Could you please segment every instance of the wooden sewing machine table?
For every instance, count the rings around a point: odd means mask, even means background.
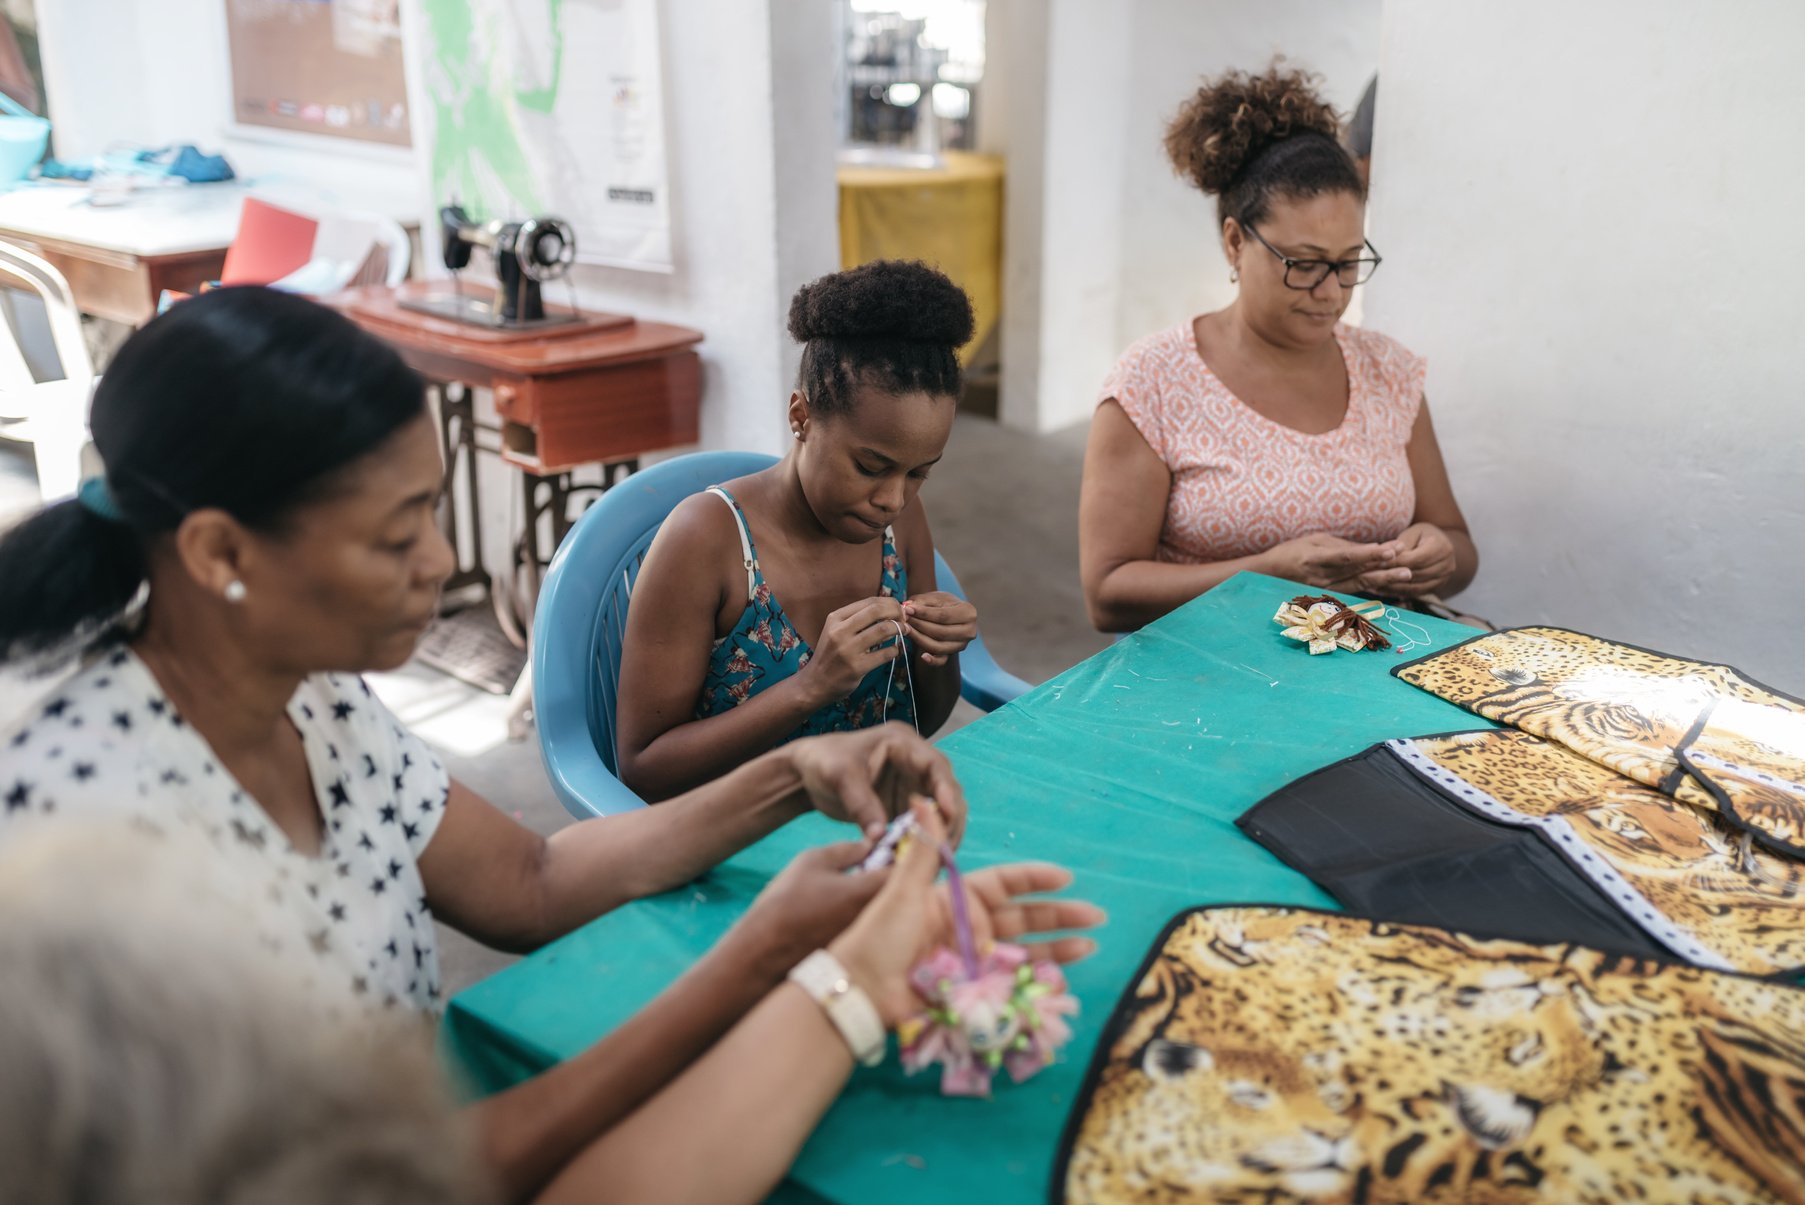
[[[404,308],[401,301],[451,289],[445,281],[418,281],[399,286],[356,289],[325,299],[364,329],[390,343],[437,393],[448,484],[463,474],[470,537],[468,560],[459,539],[457,509],[448,492],[444,523],[458,557],[458,569],[446,589],[492,584],[483,566],[476,451],[490,451],[521,471],[526,505],[523,569],[536,576],[571,526],[568,504],[572,491],[597,487],[572,484],[572,470],[595,463],[603,466],[603,490],[637,468],[641,454],[696,443],[702,374],[696,347],[703,333],[688,328],[548,305],[548,313],[576,314],[576,322],[522,331],[489,329]],[[491,389],[499,424],[477,423],[472,390]],[[539,541],[540,518],[550,515],[550,547]],[[495,439],[490,447],[478,443],[479,433]]]

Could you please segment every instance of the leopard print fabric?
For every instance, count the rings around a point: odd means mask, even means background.
[[[1559,745],[1513,730],[1487,730],[1390,742],[1388,748],[1444,796],[1493,819],[1536,828],[1609,898],[1660,942],[1691,962],[1754,974],[1805,973],[1805,864],[1761,849],[1715,812],[1686,804],[1615,773]]]
[[[1634,961],[1573,946],[1541,946],[1286,908],[1228,907],[1181,915],[1106,1030],[1063,1149],[1054,1189],[1069,1202],[1478,1202],[1805,1202],[1805,990],[1683,966]]]
[[[1753,684],[1731,669],[1650,652],[1562,629],[1531,626],[1490,634],[1393,670],[1399,678],[1480,715],[1561,744],[1609,768],[1689,804],[1718,811],[1772,849],[1805,856],[1805,706]],[[1770,744],[1749,735],[1748,710],[1767,717],[1755,727]],[[1734,726],[1709,722],[1720,710],[1744,717]]]

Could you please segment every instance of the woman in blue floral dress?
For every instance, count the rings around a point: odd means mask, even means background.
[[[945,722],[959,694],[958,652],[976,635],[977,610],[968,602],[936,588],[932,538],[918,493],[949,439],[962,379],[956,352],[973,330],[970,302],[951,280],[923,264],[882,260],[804,285],[791,305],[789,331],[804,347],[799,377],[787,407],[793,443],[777,465],[691,497],[674,509],[649,550],[630,605],[620,673],[617,731],[621,779],[648,800],[669,797],[790,739],[899,721],[929,735]]]

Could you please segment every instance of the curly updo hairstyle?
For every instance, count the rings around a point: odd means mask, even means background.
[[[1219,226],[1231,217],[1244,227],[1264,219],[1274,198],[1301,199],[1343,191],[1364,200],[1366,192],[1351,158],[1338,141],[1339,125],[1333,109],[1316,94],[1312,75],[1282,68],[1276,60],[1263,74],[1233,72],[1206,82],[1183,104],[1166,129],[1164,146],[1176,173],[1208,195],[1216,195]]]
[[[863,385],[895,395],[916,392],[958,398],[963,381],[956,350],[971,339],[974,329],[973,311],[967,295],[943,273],[917,261],[881,260],[819,278],[798,290],[789,309],[788,330],[804,347],[797,384],[816,415],[841,415],[850,411],[855,390]]]

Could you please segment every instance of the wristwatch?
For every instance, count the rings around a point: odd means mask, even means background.
[[[840,1033],[858,1062],[867,1066],[876,1066],[884,1058],[886,1033],[879,1015],[869,996],[852,981],[843,967],[834,956],[825,950],[816,950],[793,968],[787,976],[822,1007],[830,1021]]]

